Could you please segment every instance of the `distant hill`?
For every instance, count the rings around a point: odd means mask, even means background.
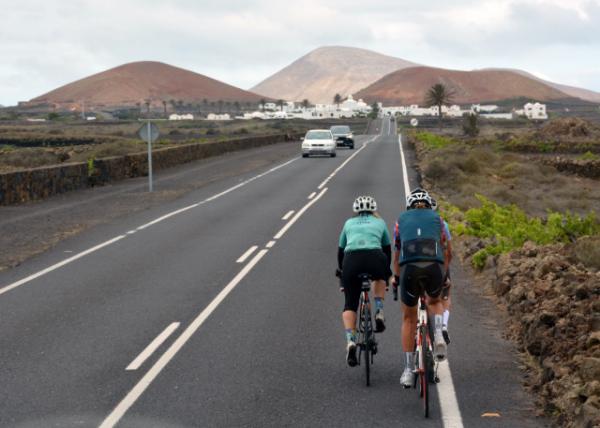
[[[63,86],[31,100],[28,104],[57,104],[61,107],[67,107],[71,105],[80,105],[83,100],[86,105],[107,107],[130,106],[150,100],[153,106],[162,105],[162,101],[202,102],[205,98],[209,101],[222,101],[257,102],[263,97],[258,95],[232,86],[200,74],[159,62],[144,61],[125,64],[114,68],[82,79]]]
[[[371,85],[357,92],[354,97],[363,99],[369,103],[379,101],[386,105],[395,105],[424,104],[425,94],[430,87],[437,83],[442,83],[451,89],[454,93],[454,102],[458,104],[475,103],[523,97],[538,101],[544,101],[569,98],[567,94],[546,84],[513,71],[503,70],[487,70],[465,71],[451,70],[428,67],[412,67],[390,73]]]
[[[583,100],[598,103],[600,103],[600,93],[590,90],[572,86],[557,83],[545,80],[538,77],[526,71],[515,69],[487,69],[490,70],[499,70],[512,71],[533,79],[548,85],[572,97],[579,98]]]
[[[367,86],[393,71],[417,65],[405,60],[384,55],[368,50],[349,47],[330,46],[315,49],[249,90],[273,98],[294,101],[300,101],[307,99],[313,103],[331,103],[336,92],[345,97]]]

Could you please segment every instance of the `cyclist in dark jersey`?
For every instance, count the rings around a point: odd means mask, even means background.
[[[430,314],[434,319],[434,355],[438,361],[445,359],[447,346],[442,334],[443,308],[440,297],[443,286],[444,272],[446,272],[447,261],[445,248],[447,240],[444,224],[437,212],[431,209],[431,198],[424,189],[415,189],[407,198],[406,206],[407,210],[401,214],[396,224],[394,233],[395,249],[393,259],[393,266],[396,284],[400,284],[403,315],[402,334],[402,344],[405,356],[405,369],[400,380],[401,384],[407,388],[412,386],[415,374],[414,348],[415,344],[415,332],[417,321],[417,300],[423,291],[426,295]]]
[[[345,295],[345,304],[342,316],[347,344],[346,349],[346,358],[348,365],[353,366],[357,365],[356,348],[356,326],[357,312],[361,290],[361,282],[358,275],[363,273],[370,274],[373,281],[376,313],[375,314],[376,332],[382,332],[385,328],[385,320],[383,310],[383,301],[385,293],[387,279],[391,276],[390,266],[391,254],[391,241],[385,221],[378,216],[376,200],[369,196],[360,196],[353,202],[353,211],[357,214],[346,221],[339,239],[337,275],[341,277],[342,285]]]

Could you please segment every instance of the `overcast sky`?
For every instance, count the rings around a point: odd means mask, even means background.
[[[327,44],[360,47],[427,65],[458,69],[504,67],[524,69],[549,80],[600,91],[600,0],[431,0],[423,1],[383,0],[298,1],[234,0],[72,0],[68,1],[0,0],[0,104],[8,105],[37,96],[70,82],[124,63],[142,60],[157,60],[198,72],[245,89],[249,88],[313,49]]]

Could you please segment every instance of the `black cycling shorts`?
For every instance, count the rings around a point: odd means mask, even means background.
[[[391,274],[388,259],[380,248],[379,249],[365,250],[350,251],[344,255],[342,270],[342,286],[344,287],[345,299],[344,311],[349,310],[356,312],[358,308],[361,290],[361,281],[357,276],[361,274],[370,274],[372,280],[387,280]]]
[[[419,297],[424,290],[429,297],[435,298],[439,297],[442,291],[444,278],[443,265],[437,262],[432,262],[424,266],[419,266],[415,264],[408,263],[402,267],[401,278],[400,276],[401,298],[402,302],[407,306],[412,307],[416,305]]]

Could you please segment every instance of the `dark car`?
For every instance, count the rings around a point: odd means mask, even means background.
[[[354,141],[353,134],[349,126],[343,125],[339,125],[337,126],[332,126],[330,129],[337,146],[342,146],[347,147],[354,150]]]

